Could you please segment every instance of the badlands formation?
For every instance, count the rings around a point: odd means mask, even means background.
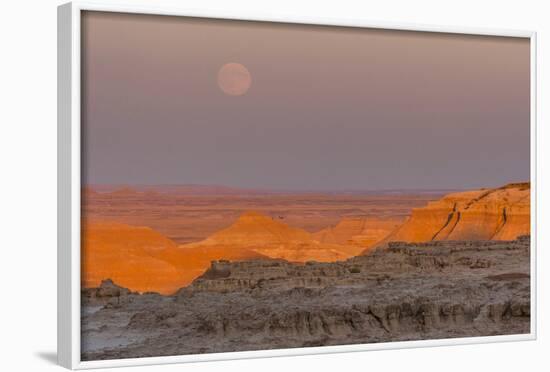
[[[247,210],[253,210],[265,216],[269,216],[287,225],[314,233],[339,223],[342,219],[369,216],[382,219],[393,218],[403,219],[410,215],[411,209],[424,206],[430,201],[438,200],[445,194],[441,191],[420,192],[414,191],[341,194],[323,193],[276,193],[267,191],[243,189],[234,189],[221,186],[188,186],[182,185],[130,186],[96,185],[92,187],[84,187],[82,194],[82,212],[87,221],[112,221],[133,226],[146,226],[151,228],[180,245],[201,241],[230,226]]]
[[[82,241],[82,286],[86,288],[97,287],[105,279],[111,279],[119,285],[140,292],[155,292],[168,295],[189,284],[209,267],[211,261],[223,259],[234,261],[264,258],[279,259],[300,263],[311,261],[324,262],[341,261],[362,254],[366,254],[375,247],[383,247],[394,241],[417,242],[442,241],[512,240],[521,235],[528,235],[530,230],[530,188],[528,183],[506,185],[499,188],[470,191],[450,194],[437,201],[431,202],[425,207],[413,209],[411,216],[405,221],[400,217],[345,217],[337,224],[314,233],[286,224],[279,219],[256,212],[245,212],[232,225],[196,242],[179,245],[172,240],[150,228],[105,221],[83,220]],[[115,192],[120,195],[135,194],[133,189],[122,189]]]
[[[493,189],[484,189],[450,194],[437,201],[428,203],[427,207],[413,209],[411,217],[402,225],[384,239],[385,242],[395,241],[420,242],[439,240],[510,240],[522,235],[530,235],[530,183],[516,183]]]
[[[109,280],[103,281],[98,288],[82,289],[82,360],[108,359],[331,345],[528,333],[530,328],[530,251],[529,236],[510,241],[435,241],[424,243],[391,243],[385,248],[374,249],[367,255],[354,257],[344,261],[293,263],[283,260],[213,261],[207,271],[187,286],[171,296],[148,293],[140,294],[121,287]]]
[[[243,248],[236,247],[230,251],[216,246],[208,247],[184,248],[177,246],[174,242],[151,229],[147,227],[138,227],[115,223],[87,222],[83,224],[82,243],[82,287],[96,287],[105,279],[111,279],[117,283],[134,291],[143,292],[153,291],[163,294],[170,294],[189,283],[195,278],[203,273],[213,260],[223,259],[236,260],[266,258],[259,253]]]
[[[285,223],[284,219],[247,211],[229,226],[193,243],[179,244],[150,228],[96,220],[83,220],[82,243],[82,360],[90,360],[348,344],[529,333],[530,327],[530,289],[529,184],[510,184],[500,188],[454,193],[414,210],[406,221],[398,216],[368,217],[345,217],[337,224],[312,233]]]
[[[388,234],[397,228],[404,220],[399,217],[379,218],[367,217],[354,217],[350,218],[343,218],[336,226],[326,228],[313,234],[313,237],[323,243],[339,244],[344,245],[353,245],[367,249],[382,241]]]
[[[215,234],[203,241],[186,245],[190,247],[225,247],[228,251],[237,247],[250,249],[271,258],[279,258],[294,262],[302,262],[313,260],[324,262],[328,262],[346,259],[361,252],[361,247],[342,244],[326,243],[316,240],[313,234],[301,229],[292,227],[274,219],[256,212],[246,212],[231,226]]]
[[[204,272],[213,260],[225,259],[230,260],[242,260],[260,258],[279,258],[294,262],[302,262],[313,260],[324,262],[343,260],[359,253],[365,248],[359,245],[340,245],[320,242],[314,239],[312,234],[300,229],[291,227],[270,217],[254,212],[246,212],[234,224],[202,241],[178,246],[176,243],[148,227],[139,227],[111,222],[84,222],[82,237],[83,253],[82,257],[83,287],[97,287],[103,279],[111,279],[117,283],[134,291],[143,292],[153,291],[165,294],[170,294],[189,283]]]

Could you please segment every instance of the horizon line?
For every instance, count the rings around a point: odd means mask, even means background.
[[[244,194],[249,193],[274,193],[278,194],[289,193],[338,193],[343,194],[366,193],[374,193],[409,192],[414,191],[419,192],[437,192],[462,191],[476,189],[485,189],[501,187],[505,185],[517,183],[530,183],[530,181],[523,181],[521,182],[509,182],[496,186],[474,186],[470,187],[418,188],[413,187],[397,188],[386,188],[372,189],[366,188],[316,189],[277,188],[255,187],[236,186],[220,184],[181,183],[162,183],[158,184],[146,183],[99,183],[83,184],[81,188],[87,188],[96,189],[107,188],[115,190],[119,189],[130,188],[144,189],[188,187],[203,188],[215,188],[228,189],[234,193],[243,192]]]

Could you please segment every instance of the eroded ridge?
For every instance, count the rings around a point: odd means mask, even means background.
[[[409,243],[393,242],[366,255],[331,263],[310,262],[298,264],[280,260],[257,260],[238,262],[214,261],[204,274],[171,297],[152,293],[138,294],[125,290],[106,280],[99,288],[83,290],[82,339],[83,360],[120,358],[346,344],[528,333],[530,328],[530,243],[528,235],[511,241],[435,241],[424,243]]]

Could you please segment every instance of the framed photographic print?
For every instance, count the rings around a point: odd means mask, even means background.
[[[478,30],[251,14],[232,15],[142,6],[73,2],[58,8],[58,227],[58,353],[60,364],[72,369],[337,352],[534,339],[536,327],[535,300],[536,183],[535,166],[535,32]]]

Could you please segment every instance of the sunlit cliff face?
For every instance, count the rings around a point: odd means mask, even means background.
[[[429,203],[425,208],[414,209],[410,218],[401,226],[384,239],[388,241],[420,242],[434,240],[512,240],[518,236],[530,234],[530,183],[512,184],[494,189],[484,189],[450,194],[438,201]]]

